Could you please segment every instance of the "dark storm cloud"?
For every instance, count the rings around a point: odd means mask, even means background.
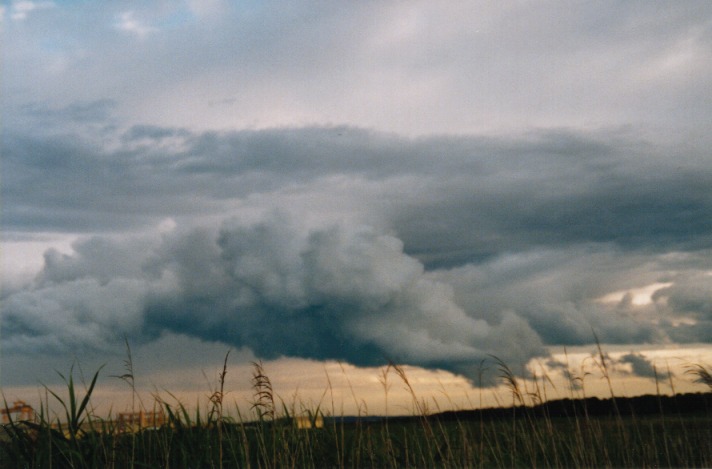
[[[488,259],[504,251],[525,251],[535,246],[549,248],[596,243],[610,244],[629,250],[693,250],[709,247],[712,237],[712,172],[695,149],[657,148],[622,132],[543,131],[506,138],[468,137],[436,137],[412,139],[347,127],[337,127],[201,133],[151,126],[135,126],[120,135],[111,151],[72,135],[37,137],[9,135],[4,142],[4,221],[7,229],[83,230],[88,231],[145,226],[157,218],[219,211],[223,204],[261,194],[275,196],[287,190],[301,194],[318,193],[328,178],[345,177],[352,179],[355,201],[360,187],[379,187],[385,197],[379,207],[365,207],[368,223],[390,228],[405,242],[405,250],[432,267],[454,266]]]
[[[170,332],[251,350],[257,357],[272,358],[283,356],[342,360],[359,365],[379,365],[390,361],[447,370],[475,379],[479,362],[491,354],[503,359],[519,372],[530,359],[547,355],[544,345],[593,343],[594,333],[606,343],[652,343],[674,338],[682,342],[699,341],[699,336],[684,337],[688,324],[659,323],[660,316],[647,309],[635,310],[628,299],[609,307],[590,300],[600,285],[587,294],[576,290],[583,278],[596,279],[597,270],[612,264],[578,253],[533,256],[539,259],[513,259],[428,274],[420,262],[404,253],[401,240],[363,227],[338,226],[308,227],[290,222],[285,214],[276,214],[254,225],[244,225],[235,220],[224,221],[219,228],[177,229],[159,236],[116,240],[94,237],[75,244],[73,255],[47,251],[44,267],[33,284],[3,293],[3,345],[7,353],[56,353],[115,349],[126,336],[136,343],[150,342]],[[636,374],[645,376],[645,362],[626,356],[620,363],[631,363]],[[667,312],[667,317],[687,317],[685,309]],[[588,273],[578,268],[575,262],[592,266]],[[635,271],[618,267],[621,276]],[[660,289],[657,296],[669,295],[668,289]],[[486,286],[488,282],[499,283],[500,289]],[[469,297],[459,289],[468,285]]]
[[[697,328],[697,335],[689,335],[690,322],[672,323],[671,318],[694,320],[708,313],[701,302],[706,290],[693,289],[684,295],[695,301],[666,301],[666,309],[658,310],[656,303],[636,308],[626,296],[617,304],[603,304],[593,300],[618,282],[602,272],[614,266],[614,276],[635,275],[642,263],[611,253],[576,251],[503,256],[497,261],[430,273],[419,261],[405,253],[402,241],[369,228],[344,225],[313,227],[278,213],[250,226],[228,219],[215,228],[177,229],[158,236],[116,240],[95,237],[76,243],[72,254],[47,251],[44,267],[33,283],[3,293],[3,348],[12,353],[55,353],[115,349],[126,336],[139,343],[150,342],[169,332],[250,350],[259,358],[276,358],[282,356],[342,360],[359,365],[379,365],[390,361],[447,370],[475,379],[479,361],[494,354],[519,371],[532,358],[548,355],[543,345],[580,345],[594,342],[594,333],[605,343],[654,343],[672,339],[681,342],[707,340],[699,335],[709,321]],[[630,363],[638,375],[645,372],[644,363],[628,356],[622,363]],[[655,299],[673,296],[674,287],[659,289]],[[661,260],[652,273],[666,270]]]
[[[343,360],[359,365],[386,364],[389,360],[432,368],[448,369],[473,378],[473,365],[491,353],[524,364],[530,357],[545,354],[535,333],[514,313],[503,313],[496,323],[472,318],[454,302],[452,289],[448,285],[429,279],[420,262],[404,254],[400,240],[364,228],[334,227],[308,230],[285,221],[285,216],[275,217],[248,228],[228,221],[218,230],[175,231],[152,243],[145,239],[119,243],[94,238],[75,245],[75,255],[47,252],[45,266],[33,285],[4,294],[3,325],[6,349],[16,352],[83,350],[102,350],[117,344],[126,336],[138,341],[153,340],[167,331],[248,348],[263,359],[283,356]]]
[[[712,320],[712,276],[707,272],[697,272],[679,276],[675,278],[676,282],[674,285],[657,291],[653,297],[658,300],[664,299],[667,305],[674,311],[678,311],[682,313],[693,314],[696,319],[701,319]]]
[[[470,154],[480,167],[453,169],[445,183],[430,182],[430,197],[398,208],[392,215],[399,234],[405,241],[409,252],[438,267],[461,263],[464,257],[476,262],[504,251],[520,251],[532,246],[552,247],[591,243],[610,243],[629,249],[696,249],[710,246],[712,195],[707,189],[712,181],[712,172],[699,165],[686,163],[692,155],[682,155],[674,149],[659,150],[643,143],[635,149],[630,141],[615,135],[583,135],[570,132],[543,132],[533,137],[491,145],[475,145]],[[438,239],[438,248],[433,250],[431,244],[432,239]],[[675,166],[676,158],[686,161]]]
[[[668,379],[670,374],[666,371],[658,369],[654,363],[643,355],[639,353],[629,353],[622,356],[616,360],[618,363],[631,365],[633,374],[642,377],[656,379]]]
[[[594,332],[605,343],[653,343],[663,340],[667,334],[655,324],[659,313],[641,308],[627,308],[619,304],[604,304],[595,300],[614,289],[625,288],[627,282],[653,283],[664,269],[654,257],[633,255],[605,246],[585,246],[574,248],[562,247],[556,250],[534,250],[527,252],[502,252],[493,259],[457,268],[440,270],[435,274],[437,279],[455,287],[455,300],[475,317],[495,322],[503,310],[514,311],[528,323],[546,345],[582,345],[594,342]]]
[[[2,322],[4,358],[39,351],[56,354],[123,346],[124,335],[151,346],[166,334],[183,334],[196,343],[228,343],[265,358],[286,355],[374,364],[388,359],[475,376],[478,359],[492,352],[513,367],[546,354],[546,346],[591,344],[594,331],[603,343],[712,342],[710,276],[712,263],[712,176],[709,135],[712,46],[709,2],[664,3],[647,1],[500,5],[490,2],[359,2],[319,5],[308,2],[243,4],[192,2],[58,2],[54,8],[32,10],[32,3],[8,7],[3,24],[3,78],[2,181],[3,263]],[[640,288],[653,285],[650,301],[640,297]]]
[[[624,132],[537,131],[509,137],[448,137],[408,138],[345,126],[204,133],[148,125],[131,127],[101,146],[73,135],[53,132],[43,137],[11,135],[5,141],[3,208],[6,228],[94,232],[152,228],[165,218],[177,221],[175,230],[122,240],[119,236],[90,237],[75,244],[73,253],[45,252],[44,267],[32,284],[3,293],[3,348],[18,351],[93,349],[120,343],[124,335],[150,342],[166,331],[248,348],[261,357],[291,356],[343,360],[362,366],[390,360],[476,376],[475,364],[491,353],[516,366],[546,353],[542,346],[591,344],[594,332],[606,343],[635,344],[673,340],[681,342],[709,341],[710,319],[707,257],[712,231],[712,173],[695,150],[651,146]],[[598,301],[609,292],[659,282],[671,284],[654,294],[650,305],[636,306],[629,295],[616,304]],[[323,203],[334,213],[318,218]],[[240,212],[243,202],[252,212]]]
[[[2,190],[4,201],[2,208],[5,227],[12,230],[88,231],[122,227],[126,228],[147,221],[146,217],[157,214],[151,211],[150,205],[154,200],[138,200],[141,189],[138,185],[149,182],[136,175],[140,168],[131,166],[132,161],[122,160],[110,161],[98,148],[77,142],[75,137],[48,137],[41,140],[10,136],[6,139],[3,151],[4,176]]]
[[[701,270],[690,270],[669,279],[675,283],[668,287],[658,290],[653,297],[664,314],[662,325],[671,329],[671,337],[674,341],[685,342],[698,342],[707,343],[712,341],[712,276],[709,269]],[[710,258],[710,252],[702,253],[708,261]]]

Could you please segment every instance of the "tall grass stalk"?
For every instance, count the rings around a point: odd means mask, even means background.
[[[134,373],[133,360],[130,345],[127,337],[124,337],[127,357],[124,361],[124,367],[125,373],[121,375],[114,375],[113,377],[119,378],[130,386],[131,392],[131,411],[133,415],[136,411],[136,400],[138,395],[135,384]],[[135,455],[135,435],[132,431],[130,436],[131,454],[131,461],[129,464],[130,469],[134,467],[133,462]]]
[[[208,423],[210,424],[214,422],[217,428],[218,439],[219,457],[218,467],[221,469],[223,468],[223,430],[224,420],[223,411],[224,389],[225,379],[227,372],[227,363],[230,352],[230,350],[227,351],[223,364],[222,372],[219,373],[219,386],[210,397],[212,408],[208,416]]]
[[[700,364],[691,364],[687,366],[685,373],[693,376],[696,382],[704,384],[712,391],[712,372],[704,366]]]

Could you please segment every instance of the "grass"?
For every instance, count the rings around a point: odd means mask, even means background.
[[[404,368],[393,363],[383,368],[380,378],[386,404],[393,381],[404,386],[411,399],[412,417],[371,418],[364,412],[354,417],[337,416],[333,409],[325,414],[322,403],[333,390],[326,388],[320,402],[308,409],[287,403],[276,394],[261,362],[253,363],[252,388],[254,393],[249,412],[244,416],[236,404],[232,414],[225,406],[225,381],[229,353],[225,356],[217,387],[211,391],[208,412],[192,411],[169,393],[170,401],[156,395],[150,410],[137,398],[129,344],[125,375],[117,376],[131,386],[132,409],[164,413],[165,425],[133,432],[123,431],[112,418],[102,419],[93,414],[91,399],[101,368],[80,391],[75,383],[73,369],[65,376],[60,374],[65,384],[66,396],[45,388],[45,399],[34,422],[9,422],[1,431],[0,468],[90,468],[201,467],[212,468],[237,467],[263,468],[304,467],[356,468],[361,467],[473,467],[712,467],[712,394],[668,396],[649,396],[652,400],[615,397],[604,353],[599,349],[594,359],[611,392],[610,399],[572,399],[550,400],[546,388],[554,386],[545,374],[521,382],[505,363],[492,356],[493,365],[509,393],[502,400],[513,405],[499,409],[442,412],[417,395]],[[693,380],[711,389],[710,371],[702,365],[692,365],[686,370]],[[295,417],[306,414],[313,429],[298,429]],[[63,418],[49,416],[50,400],[64,410]],[[581,387],[585,377],[569,373],[571,389]],[[692,413],[686,406],[693,401]]]

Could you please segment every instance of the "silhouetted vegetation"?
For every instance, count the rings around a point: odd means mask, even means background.
[[[224,382],[227,366],[226,355],[218,387],[211,393],[209,412],[189,411],[178,401],[169,403],[157,397],[151,409],[142,409],[162,424],[136,428],[92,415],[90,401],[98,371],[81,397],[70,373],[66,378],[67,397],[50,391],[47,399],[55,399],[66,413],[61,420],[47,414],[48,402],[44,402],[36,421],[10,422],[1,430],[0,468],[26,468],[249,467],[261,468],[280,467],[458,467],[712,467],[712,393],[600,398],[544,400],[542,395],[529,396],[538,404],[526,406],[515,376],[500,362],[502,377],[517,407],[451,411],[430,414],[411,386],[404,370],[396,365],[385,367],[382,377],[385,391],[389,372],[396,375],[411,393],[414,415],[405,417],[349,416],[326,415],[321,407],[305,409],[286,404],[274,393],[271,382],[261,363],[255,363],[252,382],[254,394],[250,415],[242,415],[237,407],[231,417],[223,408]],[[130,357],[124,379],[135,393]]]

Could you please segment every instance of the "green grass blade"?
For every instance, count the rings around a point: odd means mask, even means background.
[[[79,418],[84,412],[89,402],[100,372],[104,365],[102,365],[95,373],[89,387],[88,388],[86,394],[83,399],[77,411],[76,417]]]

